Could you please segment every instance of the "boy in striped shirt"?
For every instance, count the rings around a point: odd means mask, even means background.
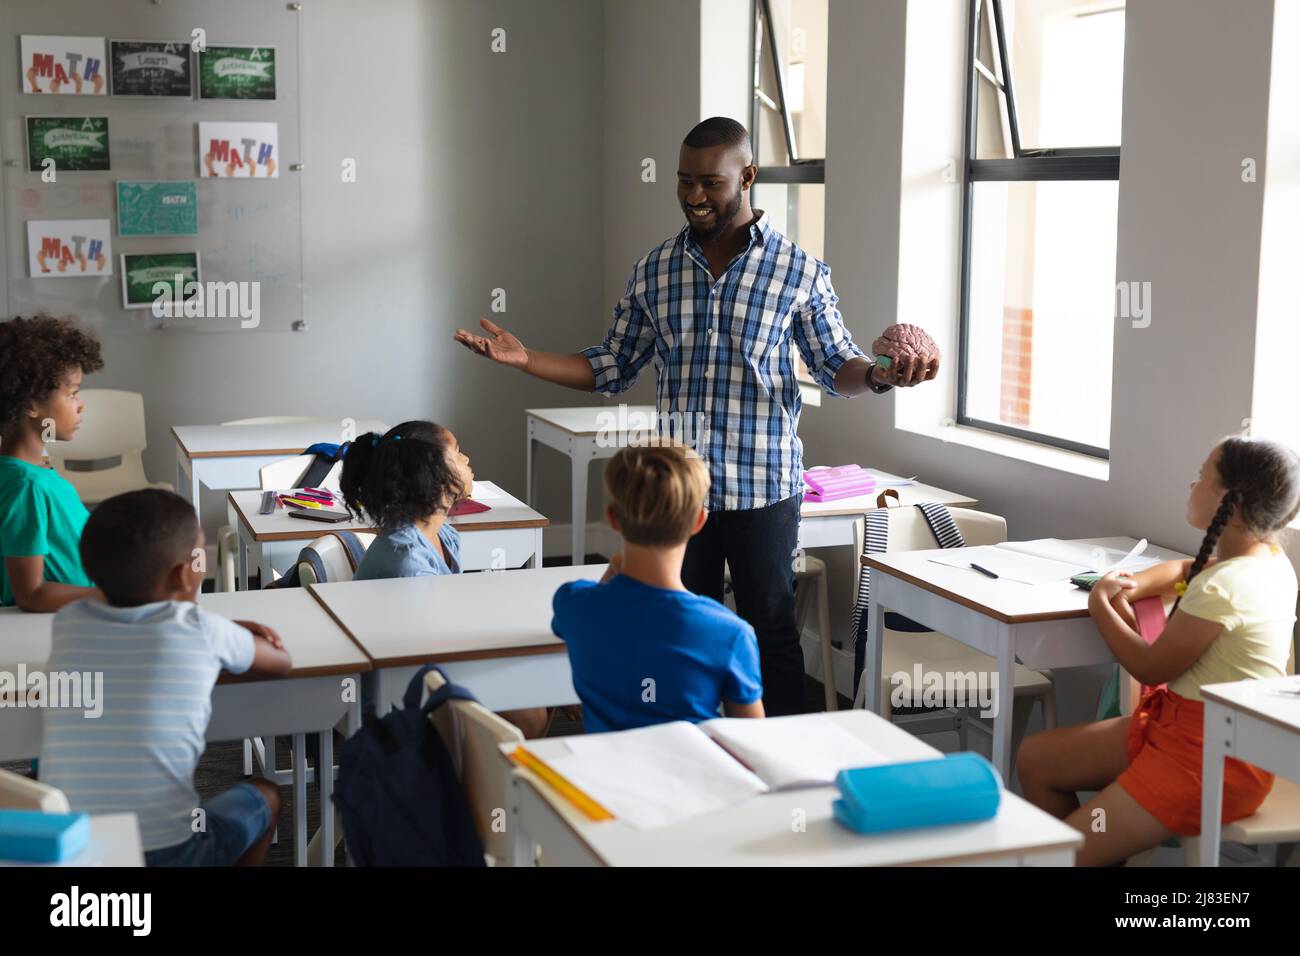
[[[204,536],[191,505],[173,493],[151,489],[122,494],[99,505],[87,520],[80,543],[82,563],[107,600],[87,599],[66,606],[54,616],[49,672],[103,673],[102,714],[94,719],[78,709],[52,708],[46,711],[39,769],[42,782],[63,790],[73,811],[136,813],[147,865],[260,865],[266,855],[280,806],[276,785],[260,779],[242,783],[201,804],[193,782],[195,765],[204,751],[213,686],[221,670],[283,677],[293,666],[276,633],[263,625],[208,614],[195,603],[204,576],[195,557],[203,552]]]

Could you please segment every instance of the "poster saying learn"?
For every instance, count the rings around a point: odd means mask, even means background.
[[[113,273],[111,245],[111,222],[107,219],[85,220],[31,220],[27,222],[29,262],[29,275],[33,278],[78,278],[107,276]]]
[[[25,93],[43,93],[69,95],[107,95],[105,45],[103,37],[22,35],[20,43],[21,90]]]
[[[215,178],[278,178],[279,167],[278,144],[278,124],[265,122],[199,122],[200,175]]]

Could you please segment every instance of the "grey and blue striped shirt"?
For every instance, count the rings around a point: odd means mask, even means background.
[[[89,598],[64,607],[52,622],[52,651],[47,667],[50,672],[102,672],[102,715],[88,718],[81,709],[46,709],[39,767],[41,781],[64,791],[72,810],[99,814],[136,812],[144,851],[177,845],[189,840],[200,801],[193,782],[195,765],[204,750],[213,687],[221,669],[243,674],[252,664],[255,644],[249,631],[190,602],[173,601],[119,609]]]
[[[647,362],[653,360],[657,376],[657,405],[663,429],[695,447],[708,463],[712,480],[708,506],[710,510],[745,510],[774,504],[802,491],[802,445],[796,433],[801,404],[793,357],[795,347],[819,385],[834,396],[834,375],[848,359],[863,355],[844,326],[827,266],[772,228],[765,212],[750,227],[750,241],[718,280],[713,280],[706,257],[686,226],[674,237],[662,243],[636,264],[602,345],[583,350],[594,371],[597,391],[612,395],[630,388]]]

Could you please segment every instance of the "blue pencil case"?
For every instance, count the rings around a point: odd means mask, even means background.
[[[1003,784],[996,768],[980,755],[968,751],[937,759],[845,770],[838,774],[835,781],[842,797],[833,801],[833,816],[845,827],[861,833],[867,833],[977,821],[991,818],[997,813]]]
[[[73,857],[84,848],[90,837],[90,819],[87,813],[62,814],[44,813],[37,810],[0,810],[0,859],[40,863],[60,862]]]

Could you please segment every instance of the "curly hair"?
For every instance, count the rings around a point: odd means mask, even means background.
[[[1188,584],[1204,569],[1229,521],[1236,513],[1246,529],[1256,535],[1267,536],[1288,525],[1300,510],[1300,457],[1291,449],[1277,442],[1243,436],[1232,436],[1222,440],[1218,446],[1220,453],[1216,464],[1219,480],[1226,490],[1204,536],[1185,580]],[[1175,610],[1181,601],[1181,595],[1173,606]]]
[[[63,378],[76,367],[86,375],[103,368],[100,342],[93,334],[84,330],[69,319],[40,315],[33,318],[18,317],[0,323],[0,435],[10,435],[20,424],[23,416],[33,403],[42,401],[63,384]]]
[[[439,512],[446,511],[469,492],[455,472],[448,456],[448,430],[430,421],[409,421],[396,426],[381,436],[373,432],[366,433],[350,444],[344,456],[340,484],[346,506],[353,514],[366,516],[385,534]]]

